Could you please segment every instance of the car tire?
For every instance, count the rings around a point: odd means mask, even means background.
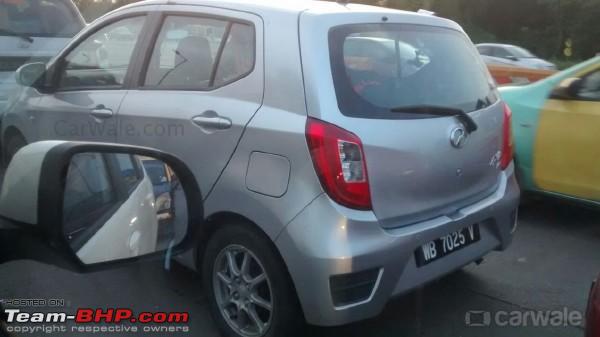
[[[2,152],[2,165],[6,168],[18,150],[27,145],[27,143],[23,136],[19,134],[16,134],[9,136],[5,143],[3,141]]]
[[[228,337],[263,337],[296,336],[304,326],[304,321],[295,290],[285,266],[269,238],[247,224],[241,223],[222,226],[209,239],[202,261],[202,273],[204,288],[208,298],[210,311],[221,332]],[[265,273],[264,280],[253,286],[249,280],[259,279],[261,273]],[[236,270],[232,270],[232,261]],[[243,265],[246,260],[246,269]],[[270,306],[271,310],[266,309]]]

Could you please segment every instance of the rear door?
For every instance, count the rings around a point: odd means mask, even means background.
[[[404,225],[452,213],[491,194],[498,186],[500,171],[498,161],[500,156],[503,109],[491,79],[477,51],[463,33],[452,29],[420,25],[386,23],[342,25],[331,30],[329,40],[334,82],[340,116],[326,115],[330,122],[339,125],[356,134],[361,140],[364,148],[374,212],[384,227]],[[441,116],[421,111],[428,107],[441,107],[463,110],[476,122],[478,129],[470,134],[465,131],[465,124],[455,117]],[[378,48],[369,47],[374,41],[380,43]],[[365,43],[364,49],[357,46],[358,40]]]
[[[173,154],[183,159],[196,175],[202,190],[209,191],[228,161],[246,125],[262,103],[263,89],[262,50],[262,23],[259,17],[248,13],[197,6],[168,6],[163,9],[177,10],[161,12],[153,39],[149,43],[136,88],[131,90],[123,102],[119,114],[120,131],[117,142],[153,147]]]
[[[600,155],[600,66],[595,65],[578,76],[582,79],[582,86],[577,96],[569,99],[550,98],[541,111],[534,152],[534,181],[539,188],[548,191],[590,200],[600,201],[600,171],[599,167]]]

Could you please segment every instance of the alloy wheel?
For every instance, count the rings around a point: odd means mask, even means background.
[[[273,299],[271,283],[265,269],[256,255],[246,248],[238,244],[225,247],[217,256],[213,270],[213,287],[217,304],[222,315],[229,326],[237,333],[242,336],[252,337],[265,335],[271,324],[273,313]]]

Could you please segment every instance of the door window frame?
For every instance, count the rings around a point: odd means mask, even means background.
[[[578,92],[577,96],[572,98],[572,100],[578,101],[595,102],[600,102],[600,99],[590,98],[586,97],[582,97]],[[592,69],[581,76],[581,81],[583,81],[587,78],[597,73],[600,73],[600,67],[595,67],[597,68]]]
[[[191,91],[208,92],[216,90],[247,77],[255,71],[258,55],[257,51],[258,39],[256,24],[252,21],[238,18],[230,16],[172,10],[160,11],[155,11],[153,20],[149,20],[154,23],[146,41],[141,49],[151,51],[138,56],[143,61],[138,64],[140,65],[132,79],[131,87],[137,90],[158,91]],[[200,87],[170,86],[148,86],[144,84],[147,73],[157,42],[165,21],[170,16],[198,18],[199,19],[207,19],[220,20],[226,22],[226,27],[213,64],[209,86],[204,88]],[[210,86],[211,83],[214,84],[218,68],[232,27],[235,23],[249,26],[253,31],[254,40],[252,53],[254,61],[251,68],[247,72],[225,82],[221,83],[217,86]]]
[[[77,38],[76,42],[62,52],[57,60],[52,66],[50,73],[50,87],[53,88],[53,92],[74,92],[100,90],[122,90],[129,89],[131,85],[131,79],[136,68],[135,65],[139,55],[140,51],[144,45],[146,38],[148,26],[152,24],[151,15],[150,11],[128,13],[111,18],[105,21],[100,25],[88,31],[83,35]],[[141,32],[135,44],[125,76],[122,85],[99,86],[65,87],[60,87],[60,81],[66,66],[65,59],[78,47],[99,31],[117,22],[136,17],[145,17]]]

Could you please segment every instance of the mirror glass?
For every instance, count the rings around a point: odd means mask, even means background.
[[[18,70],[17,68],[16,77],[17,81],[20,85],[28,87],[33,85],[42,76],[43,76],[46,71],[46,65],[43,63],[31,63],[21,66]]]
[[[186,197],[178,178],[170,166],[159,159],[126,153],[79,153],[72,157],[65,180],[63,208],[63,232],[72,249],[84,264],[92,264],[119,260],[141,256],[161,251],[181,243],[187,231],[188,215]]]

